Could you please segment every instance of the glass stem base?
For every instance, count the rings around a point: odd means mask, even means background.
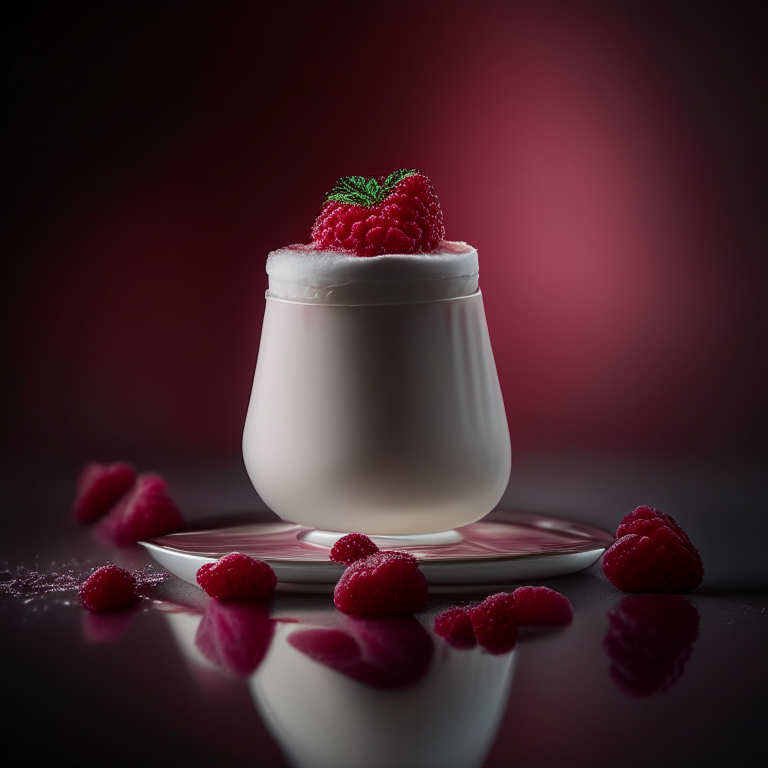
[[[457,543],[463,540],[462,534],[455,529],[428,533],[404,535],[384,535],[368,534],[370,539],[381,549],[411,548],[421,546],[440,546]],[[326,531],[317,529],[309,529],[296,535],[300,541],[330,548],[341,538],[347,534],[343,532]]]

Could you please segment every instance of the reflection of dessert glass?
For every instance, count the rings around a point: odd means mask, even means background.
[[[267,265],[270,283],[254,383],[243,436],[244,461],[253,483],[265,503],[283,519],[326,531],[403,535],[442,531],[474,522],[494,508],[505,490],[510,470],[510,444],[506,418],[478,284],[477,251],[466,244],[441,241],[427,253],[387,253],[366,257],[308,246],[296,246],[271,253]]]
[[[516,652],[495,656],[476,648],[470,651],[459,651],[440,645],[417,679],[408,682],[403,675],[403,686],[381,690],[375,674],[359,674],[357,657],[377,659],[368,666],[382,666],[381,680],[396,678],[400,666],[416,671],[416,660],[408,658],[407,644],[393,645],[377,635],[376,621],[347,620],[335,629],[350,636],[346,660],[337,653],[326,663],[313,659],[290,639],[307,631],[307,625],[279,624],[270,651],[256,674],[249,679],[250,690],[264,722],[292,765],[301,768],[400,766],[431,766],[471,768],[483,764],[494,742],[505,706],[513,674]],[[395,618],[419,624],[412,616]],[[411,627],[412,641],[418,638]]]

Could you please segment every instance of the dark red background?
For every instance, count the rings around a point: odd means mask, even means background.
[[[115,459],[149,455],[236,460],[258,347],[268,250],[306,239],[325,192],[340,174],[385,174],[399,167],[419,167],[431,177],[442,202],[449,238],[467,240],[480,250],[482,287],[516,454],[565,451],[658,455],[753,456],[766,444],[765,229],[766,126],[764,36],[751,5],[580,3],[112,3],[6,3],[5,8],[5,251],[10,257],[4,447],[15,458]]]

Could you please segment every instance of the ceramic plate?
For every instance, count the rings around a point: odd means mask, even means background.
[[[415,556],[434,593],[470,592],[573,573],[591,566],[614,540],[613,534],[587,525],[544,515],[498,510],[480,521],[456,530],[456,535],[437,537],[432,545],[427,537],[371,537],[381,548],[406,550]],[[242,518],[226,522],[213,520],[186,531],[160,537],[141,543],[156,561],[184,580],[194,584],[198,568],[235,550],[266,562],[275,570],[279,583],[278,588],[286,591],[327,592],[332,590],[345,567],[328,560],[329,546],[317,543],[312,529],[284,522],[266,522]]]

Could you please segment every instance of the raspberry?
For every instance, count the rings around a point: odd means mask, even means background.
[[[608,614],[610,626],[602,645],[612,663],[609,672],[611,678],[626,694],[641,697],[669,689],[680,677],[698,638],[700,617],[696,608],[686,600],[674,595],[642,595],[623,598]]]
[[[419,569],[416,558],[404,552],[382,551],[355,562],[346,569],[334,589],[334,601],[337,608],[346,613],[361,615],[380,615],[416,612],[425,607],[429,599],[427,580]]]
[[[564,595],[546,587],[525,586],[517,589],[513,592],[516,614],[516,622],[518,626],[556,626],[568,624],[573,620],[573,610],[570,602]]]
[[[167,494],[165,481],[159,476],[145,473],[138,478],[132,490],[121,499],[104,521],[102,532],[116,545],[123,546],[174,532],[183,527],[184,521],[175,503]]]
[[[435,633],[446,640],[449,644],[458,649],[468,649],[474,647],[476,643],[476,638],[470,615],[465,608],[455,607],[447,610],[436,617],[434,624]]]
[[[428,178],[416,170],[401,170],[377,179],[352,176],[341,178],[332,189],[312,229],[312,239],[319,248],[344,251],[366,257],[388,254],[426,253],[435,250],[444,236],[443,214],[433,188]]]
[[[623,519],[617,530],[617,540],[603,555],[602,561],[604,574],[613,585],[626,592],[664,593],[685,592],[697,588],[703,579],[704,567],[700,555],[686,534],[673,518],[655,509],[641,505]]]
[[[93,462],[84,466],[78,478],[77,492],[73,508],[76,519],[82,523],[89,523],[107,513],[134,484],[136,477],[134,468],[126,463],[115,463],[108,465]]]
[[[135,603],[139,600],[135,578],[127,571],[114,565],[106,565],[96,570],[82,585],[79,591],[81,599],[86,608],[95,612],[102,612],[114,610],[126,607]]]
[[[497,593],[490,596],[477,606],[470,610],[470,618],[478,641],[481,646],[493,654],[500,654],[508,652],[514,648],[519,634],[516,620],[516,602],[513,595],[506,593]]]
[[[332,548],[330,554],[330,560],[341,564],[350,565],[354,562],[379,552],[379,548],[370,538],[363,534],[357,533],[351,533],[344,536],[337,541]]]
[[[433,643],[427,632],[413,616],[400,615],[375,618],[345,617],[344,629],[311,629],[292,633],[288,639],[289,644],[312,659],[361,683],[377,689],[394,689],[413,684],[425,675],[429,668],[434,651]]]
[[[214,563],[209,563],[200,567],[197,572],[197,582],[208,595],[214,598],[225,600],[263,600],[271,597],[277,584],[277,578],[271,567],[266,563],[237,552],[233,552],[221,558]]]
[[[197,631],[195,639],[196,645],[206,658],[222,669],[237,676],[248,676],[254,673],[261,663],[269,648],[274,632],[275,623],[269,617],[265,603],[228,603],[211,600],[207,607]]]

